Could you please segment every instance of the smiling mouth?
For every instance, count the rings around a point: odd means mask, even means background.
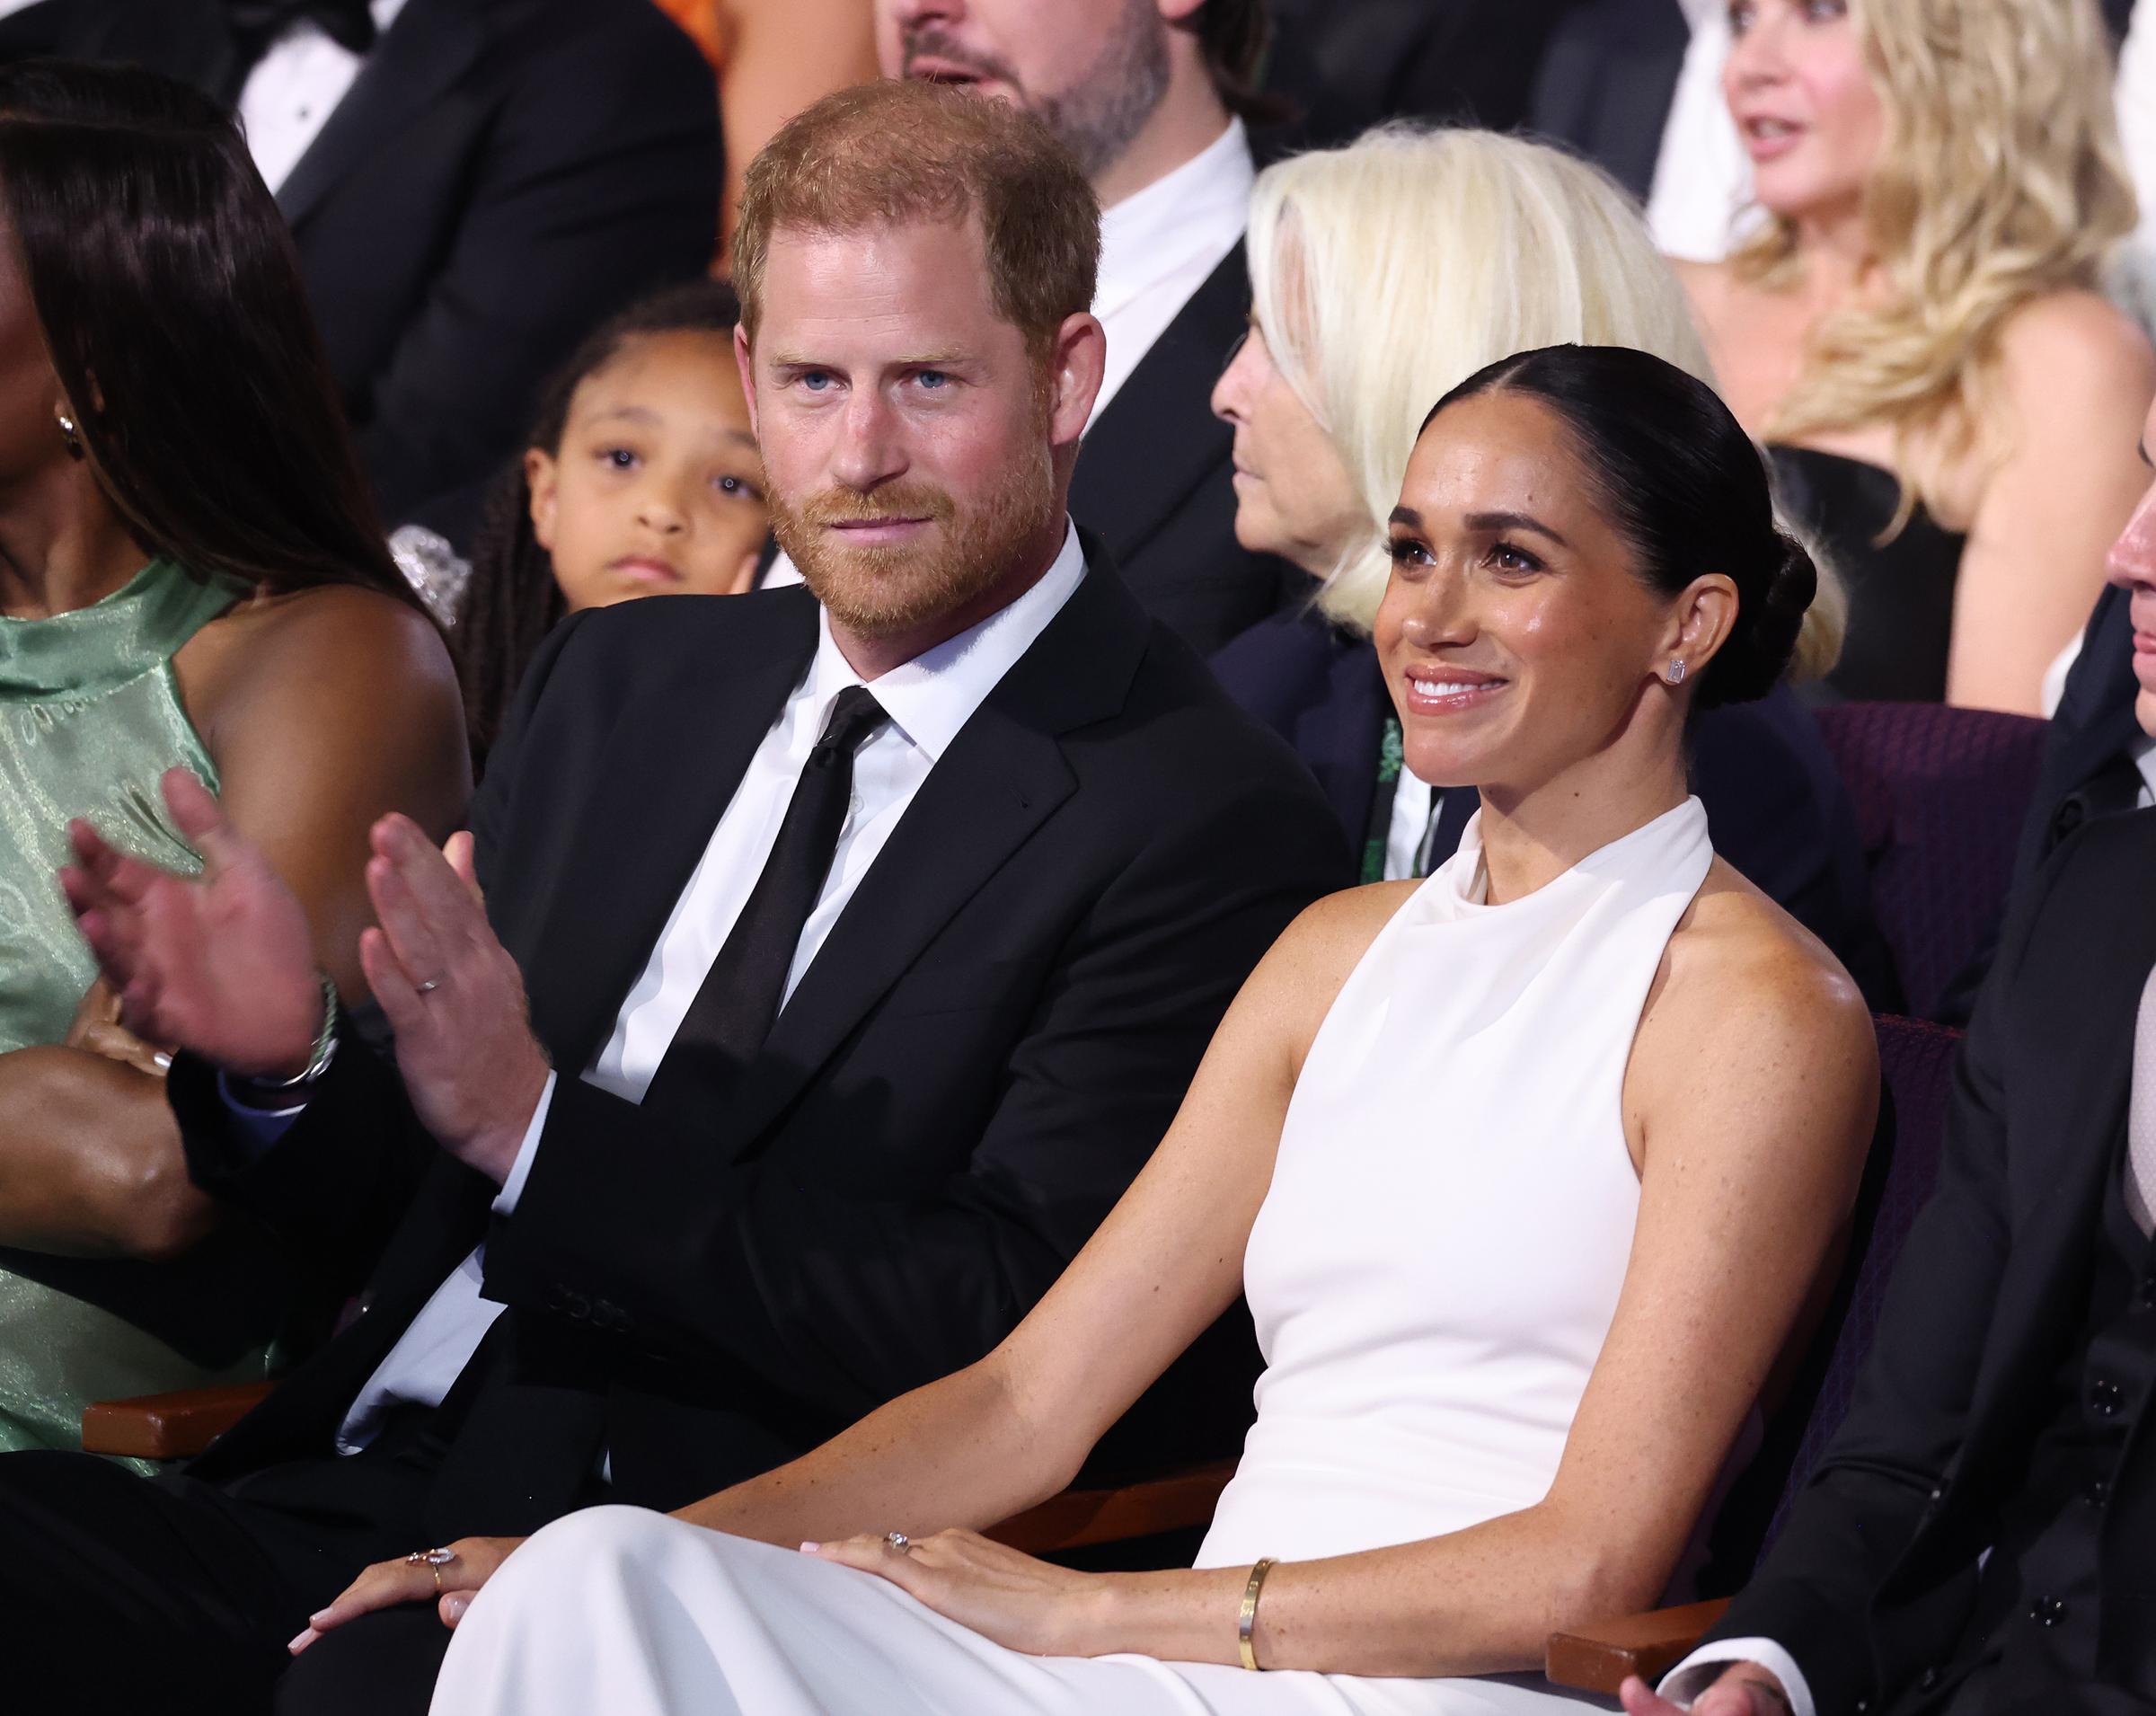
[[[1454,670],[1426,673],[1411,672],[1405,676],[1408,705],[1416,712],[1442,715],[1462,712],[1481,706],[1508,687],[1510,681],[1495,676]]]

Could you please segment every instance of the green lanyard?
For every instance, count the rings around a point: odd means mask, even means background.
[[[1403,765],[1402,729],[1396,715],[1389,712],[1384,719],[1379,755],[1375,796],[1364,845],[1360,880],[1365,884],[1384,880],[1392,809]]]

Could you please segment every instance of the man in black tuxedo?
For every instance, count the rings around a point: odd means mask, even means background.
[[[1256,109],[1249,86],[1266,40],[1265,0],[876,0],[879,54],[888,75],[967,85],[1035,111],[1082,161],[1105,209],[1096,313],[1108,331],[1107,376],[1071,491],[1074,516],[1100,534],[1144,606],[1204,654],[1298,597],[1306,580],[1279,561],[1245,552],[1235,541],[1231,431],[1209,411],[1210,392],[1247,324],[1250,287],[1241,243],[1254,167],[1241,114]]]
[[[794,1456],[880,1402],[983,1355],[1051,1284],[1148,1156],[1233,991],[1294,911],[1346,876],[1346,851],[1308,777],[1129,597],[1104,548],[1067,524],[1066,487],[1100,369],[1092,194],[1069,158],[1029,117],[932,87],[887,82],[830,97],[784,129],[750,170],[737,266],[745,307],[739,347],[781,535],[814,590],[641,601],[575,618],[537,658],[472,816],[446,858],[400,818],[376,829],[364,968],[397,1036],[393,1066],[324,1019],[296,908],[198,789],[173,794],[210,867],[198,885],[122,862],[84,830],[69,888],[142,1032],[185,1046],[171,1084],[198,1180],[364,1291],[362,1315],[187,1473],[153,1484],[74,1454],[0,1459],[0,1656],[13,1684],[64,1667],[91,1708],[148,1694],[259,1707],[296,1632],[365,1565],[465,1535],[516,1535],[600,1498],[671,1508]],[[419,1709],[447,1637],[431,1605],[374,1613],[314,1642],[277,1694],[291,1709]],[[1248,1422],[1249,1374],[1211,1402],[1216,1453]]]
[[[703,272],[716,246],[721,165],[714,77],[692,41],[648,0],[44,0],[0,22],[0,56],[33,52],[136,64],[191,83],[239,110],[261,168],[287,217],[334,374],[388,524],[421,523],[460,541],[474,524],[486,483],[518,450],[538,386],[590,327],[646,290]]]
[[[2156,812],[2140,810],[2087,822],[2045,862],[2009,933],[1961,1053],[1938,1188],[1907,1240],[1850,1414],[1779,1541],[1708,1643],[1664,1685],[1701,1716],[2046,1716],[2156,1711]],[[2156,490],[2112,553],[2137,641],[2156,644]],[[2156,734],[2156,654],[2135,654],[2138,722]],[[1684,1706],[1632,1682],[1624,1694],[1631,1716],[1665,1716]]]

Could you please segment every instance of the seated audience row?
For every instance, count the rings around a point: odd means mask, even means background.
[[[376,827],[362,968],[396,1035],[393,1059],[354,1035],[316,995],[312,934],[247,841],[222,818],[197,832],[219,861],[200,883],[154,871],[76,824],[83,929],[129,996],[129,1024],[179,1046],[171,1094],[205,1189],[310,1255],[368,1307],[182,1476],[148,1483],[80,1454],[0,1461],[0,1528],[46,1579],[43,1595],[0,1600],[18,1673],[68,1672],[92,1704],[158,1696],[266,1703],[287,1641],[367,1562],[445,1535],[518,1534],[602,1497],[673,1508],[803,1452],[888,1400],[982,1358],[1068,1266],[1164,1133],[1233,992],[1297,911],[1348,879],[1346,848],[1309,777],[1127,593],[1106,551],[1066,522],[1066,489],[1102,370],[1094,193],[1066,152],[1027,115],[920,82],[835,96],[758,158],[737,252],[772,517],[810,588],[587,608],[539,650],[448,857],[407,817]],[[279,1689],[295,1708],[402,1675],[374,1708],[419,1707],[447,1636],[430,1612],[395,1611],[336,1631]],[[1178,1400],[1192,1455],[1224,1453],[1245,1421],[1254,1363]]]

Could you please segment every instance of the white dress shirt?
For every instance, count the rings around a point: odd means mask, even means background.
[[[1403,765],[1397,780],[1388,830],[1383,878],[1387,881],[1417,878],[1427,874],[1429,853],[1441,792],[1413,774]]]
[[[360,74],[366,57],[343,48],[310,19],[289,25],[253,66],[241,92],[236,110],[259,172],[272,193],[278,190]],[[369,9],[378,34],[385,32],[407,0],[373,0]]]
[[[1209,147],[1167,174],[1105,210],[1101,221],[1101,250],[1093,312],[1107,332],[1105,373],[1093,411],[1096,420],[1185,305],[1241,241],[1247,226],[1255,170],[1243,123],[1237,118]],[[1217,357],[1224,368],[1230,354],[1224,349]]]
[[[821,613],[814,659],[759,747],[620,1012],[614,1031],[583,1075],[588,1082],[632,1101],[641,1100],[770,855],[804,764],[841,690],[864,683],[844,660]],[[823,889],[796,948],[784,996],[797,985],[932,767],[985,698],[1067,603],[1085,574],[1074,530],[1067,525],[1064,544],[1047,573],[1026,593],[976,626],[874,680],[871,689],[890,719],[856,753],[853,801]],[[352,1453],[370,1440],[384,1411],[393,1404],[438,1405],[503,1306],[482,1297],[483,1244],[442,1283],[363,1388],[338,1432],[339,1449]],[[550,1075],[494,1210],[512,1213],[537,1154],[558,1075]],[[279,1118],[243,1113],[268,1144],[289,1124],[297,1109]]]
[[[1664,253],[1687,260],[1713,262],[1728,254],[1751,198],[1751,167],[1723,93],[1721,77],[1732,40],[1724,0],[1673,0],[1683,9],[1692,35],[1659,147],[1647,211],[1650,233]]]

